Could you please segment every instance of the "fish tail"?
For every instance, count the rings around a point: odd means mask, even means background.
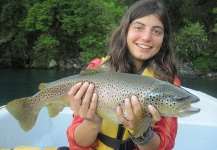
[[[29,131],[34,126],[38,115],[40,110],[38,107],[38,109],[34,107],[34,110],[31,106],[31,101],[32,103],[31,97],[24,97],[26,98],[17,99],[10,102],[6,105],[6,108],[11,115],[18,121],[21,127],[24,131]]]

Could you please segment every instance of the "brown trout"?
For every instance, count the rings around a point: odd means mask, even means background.
[[[19,123],[22,129],[25,131],[32,129],[37,119],[37,117],[42,107],[47,107],[50,118],[57,116],[62,109],[69,106],[69,101],[66,93],[71,89],[73,85],[79,82],[86,82],[93,83],[95,87],[94,92],[98,94],[97,114],[103,118],[118,124],[120,124],[116,115],[116,107],[121,106],[125,117],[127,118],[124,106],[124,100],[131,97],[133,95],[137,96],[143,110],[136,112],[138,123],[137,128],[132,132],[136,136],[141,135],[149,127],[151,120],[151,115],[147,108],[149,104],[153,105],[159,112],[162,116],[175,117],[182,117],[194,114],[201,110],[198,108],[191,107],[190,104],[199,101],[198,97],[190,93],[185,90],[167,82],[154,78],[132,74],[114,72],[100,68],[94,68],[92,69],[86,69],[82,74],[67,77],[50,83],[42,83],[39,87],[40,91],[31,97],[29,97],[13,100],[6,105],[6,109],[13,115]]]

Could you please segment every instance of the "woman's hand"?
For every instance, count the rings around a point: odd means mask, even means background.
[[[123,114],[122,110],[120,106],[117,107],[117,116],[119,120],[123,125],[129,129],[134,130],[136,128],[135,119],[136,119],[135,117],[135,113],[138,109],[142,109],[141,108],[140,104],[136,96],[132,96],[131,99],[127,98],[126,100],[125,98],[125,110],[127,115],[128,121],[123,115]],[[149,105],[148,108],[153,117],[152,118],[152,124],[154,124],[160,120],[161,118],[160,114],[159,113],[155,107],[151,105]]]
[[[98,98],[96,93],[93,93],[94,87],[94,85],[87,82],[86,81],[83,85],[81,82],[79,82],[71,88],[72,89],[68,92],[68,96],[70,101],[70,106],[73,111],[75,116],[79,116],[84,119],[94,123],[100,123],[102,122],[102,118],[97,115],[96,112],[97,104],[97,100]]]
[[[97,115],[96,112],[97,104],[97,100],[98,98],[96,93],[93,93],[94,89],[94,85],[86,82],[82,84],[81,82],[73,86],[69,92],[68,91],[68,95],[70,102],[70,106],[73,111],[75,116],[79,116],[84,119],[76,128],[74,131],[73,136],[74,140],[76,144],[82,147],[87,147],[93,144],[96,139],[101,127],[102,123],[102,118]]]
[[[161,117],[157,109],[152,105],[148,105],[148,108],[149,110],[152,115],[152,125],[155,125],[159,120],[160,122]]]

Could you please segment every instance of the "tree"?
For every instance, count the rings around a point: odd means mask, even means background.
[[[26,18],[20,23],[20,27],[23,27],[27,33],[33,33],[38,37],[33,40],[29,42],[34,43],[33,51],[35,58],[40,58],[45,53],[49,53],[49,56],[46,55],[47,59],[43,59],[43,60],[56,59],[62,59],[68,56],[72,58],[77,57],[82,51],[82,58],[87,62],[96,57],[101,57],[106,54],[106,49],[111,29],[115,26],[120,19],[124,10],[125,8],[117,5],[118,0],[109,1],[99,0],[84,1],[76,0],[71,1],[67,0],[46,0],[41,3],[36,3],[28,10],[28,14]],[[38,59],[39,63],[43,61]]]
[[[26,10],[24,6],[19,2],[18,1],[10,0],[6,1],[2,0],[0,3],[1,12],[0,15],[0,25],[1,29],[0,34],[1,39],[0,40],[1,59],[4,60],[4,63],[8,63],[9,65],[16,64],[17,66],[24,65],[25,67],[26,61],[28,58],[28,50],[26,49],[27,45],[27,42],[25,38],[25,33],[17,27],[18,22],[25,16]],[[18,59],[20,63],[15,63]]]
[[[11,0],[0,0],[0,7],[0,66],[33,67],[43,67],[47,68],[50,60],[52,59],[65,61],[82,56],[82,59],[87,63],[94,58],[103,56],[107,53],[108,41],[112,31],[120,21],[125,10],[138,0],[88,0],[84,1],[78,0],[21,0],[17,1]],[[217,56],[217,48],[216,35],[217,30],[216,19],[217,9],[216,11],[217,0],[212,0],[208,1],[204,0],[160,0],[165,3],[172,25],[172,29],[176,39],[176,48],[181,54],[183,49],[187,49],[191,57],[200,57],[204,55],[211,57]],[[186,40],[185,36],[193,37],[198,28],[197,23],[203,28],[205,38],[206,35],[208,40],[206,43],[204,49],[204,43],[195,38],[192,43],[191,37]],[[206,51],[200,51],[201,47]],[[194,48],[199,45],[199,49]],[[193,28],[189,28],[192,24]],[[184,32],[190,30],[189,33]],[[197,60],[202,61],[202,59]]]
[[[215,24],[214,25],[213,32],[217,33],[217,19],[215,19]],[[213,15],[214,13],[216,17],[217,15],[217,7],[213,9]]]
[[[204,26],[197,22],[198,23],[193,23],[189,22],[186,26],[180,29],[179,33],[175,36],[175,40],[176,46],[175,48],[177,52],[181,57],[182,58],[188,61],[192,61],[191,60],[196,58],[205,52],[205,48],[207,41],[207,34],[204,29]]]

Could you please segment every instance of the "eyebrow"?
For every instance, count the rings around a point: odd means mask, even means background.
[[[131,25],[135,24],[139,24],[143,26],[144,26],[146,25],[138,21],[134,22],[132,22]],[[160,26],[153,26],[153,28],[159,28],[163,30],[164,30],[164,28]]]

